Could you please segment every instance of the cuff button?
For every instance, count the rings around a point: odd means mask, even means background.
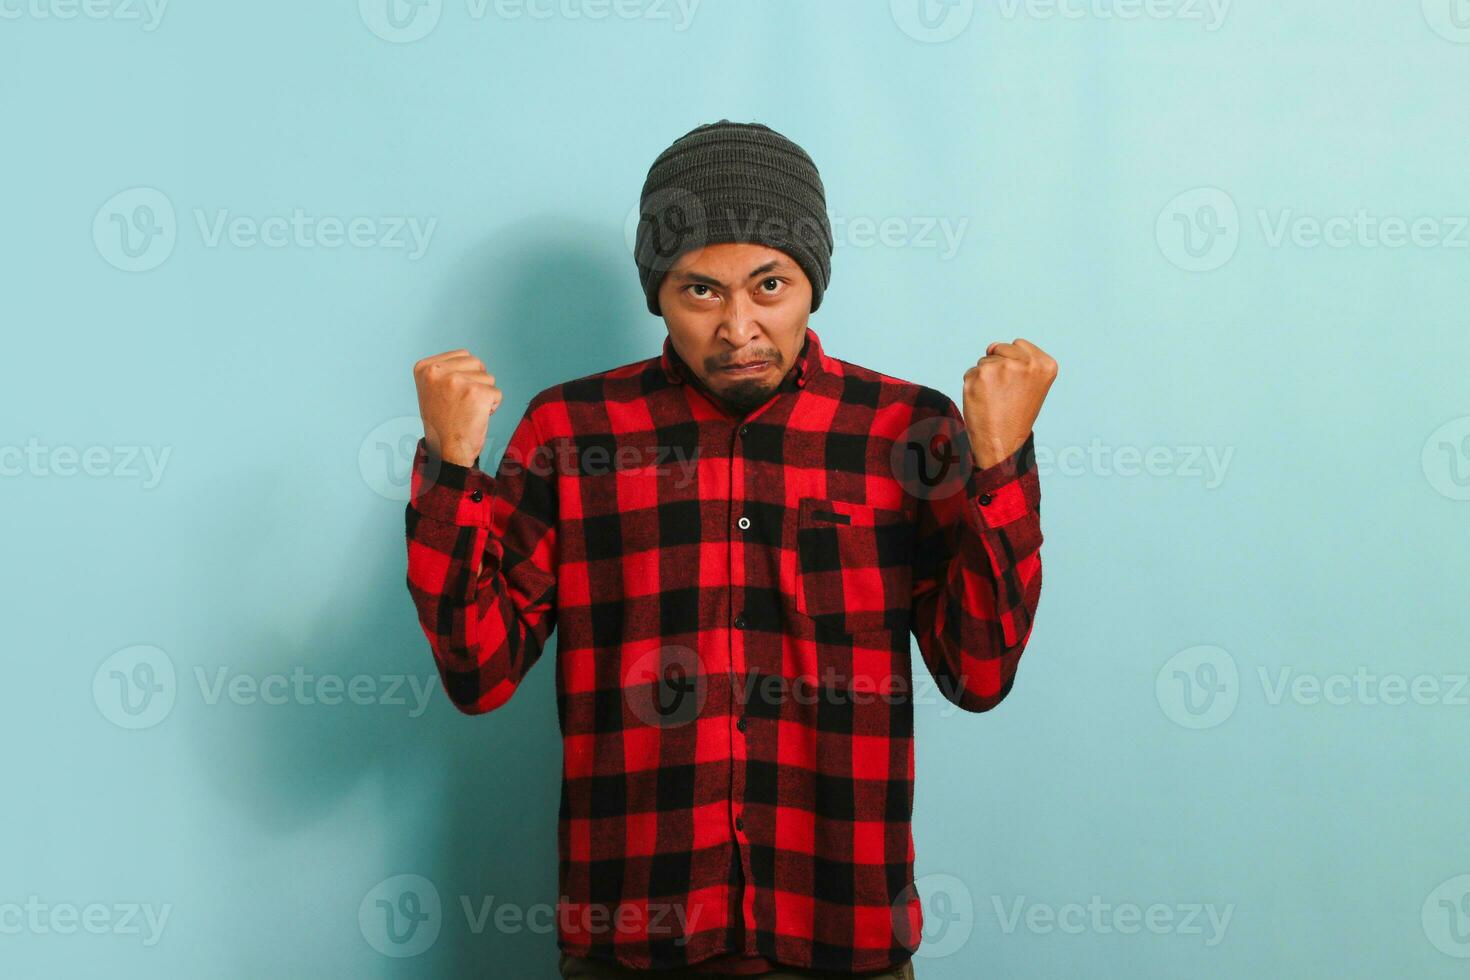
[[[474,502],[478,503],[482,501],[483,497],[483,491],[477,488],[470,493],[470,499]]]
[[[989,505],[994,499],[992,494],[988,492],[983,492],[978,498],[980,505]]]

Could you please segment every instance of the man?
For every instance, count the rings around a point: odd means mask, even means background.
[[[988,711],[1009,693],[1040,597],[1040,531],[1032,426],[1058,368],[1028,340],[992,344],[963,377],[963,414],[945,394],[831,357],[808,322],[828,283],[833,242],[819,173],[804,150],[765,126],[722,121],[693,129],[657,157],[644,185],[635,257],[649,308],[669,329],[660,355],[546,388],[530,400],[494,477],[477,468],[488,424],[503,395],[483,363],[463,348],[426,358],[414,367],[425,434],[416,454],[407,520],[408,585],[448,696],[466,714],[486,713],[506,703],[558,627],[557,700],[564,759],[559,821],[558,942],[562,977],[910,977],[923,922],[913,879],[913,637],[942,696],[970,712]]]

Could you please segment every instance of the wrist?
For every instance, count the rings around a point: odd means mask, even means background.
[[[978,439],[971,433],[971,450],[973,466],[978,469],[986,469],[1008,458],[1015,451],[992,439]]]
[[[471,467],[478,463],[479,457],[479,449],[462,442],[452,441],[441,446],[434,441],[426,438],[426,448],[431,455],[446,462],[467,468]]]
[[[450,463],[468,468],[474,467],[479,462],[479,452],[460,447],[446,451],[442,454],[441,458]]]

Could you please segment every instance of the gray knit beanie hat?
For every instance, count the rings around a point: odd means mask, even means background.
[[[826,208],[824,188],[815,164],[801,147],[760,123],[737,123],[725,119],[693,129],[662,152],[649,169],[642,192],[634,253],[650,313],[661,315],[657,294],[664,276],[682,253],[716,243],[754,242],[784,251],[799,264],[812,284],[811,312],[817,310],[830,277],[830,259],[835,245]]]

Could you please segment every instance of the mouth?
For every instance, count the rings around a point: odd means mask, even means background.
[[[759,373],[767,368],[771,362],[767,360],[759,360],[728,365],[721,368],[721,372],[737,375],[747,375]]]

